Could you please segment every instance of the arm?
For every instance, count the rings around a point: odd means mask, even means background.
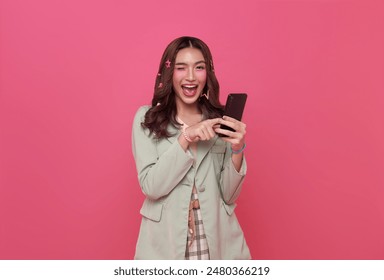
[[[240,194],[242,185],[246,172],[246,162],[243,153],[245,146],[246,125],[238,120],[225,116],[224,115],[222,123],[234,129],[234,132],[216,127],[215,131],[228,136],[221,139],[229,144],[225,155],[223,169],[221,175],[221,192],[223,196],[223,200],[228,204],[234,203]]]
[[[228,204],[231,204],[235,202],[239,196],[241,191],[244,179],[246,174],[247,168],[245,157],[242,155],[239,163],[238,170],[234,161],[233,157],[238,158],[238,155],[232,154],[228,147],[225,155],[223,169],[221,173],[220,182],[221,191],[223,200]]]
[[[148,108],[141,107],[136,114],[134,119],[132,131],[132,147],[137,169],[139,182],[143,192],[148,198],[156,200],[170,193],[184,177],[189,170],[193,163],[193,157],[186,153],[178,141],[176,140],[170,145],[169,149],[160,156],[158,155],[156,145],[156,139],[149,135],[149,131],[141,127],[141,123]]]

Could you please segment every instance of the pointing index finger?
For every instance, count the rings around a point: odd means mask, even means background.
[[[211,119],[210,122],[212,125],[219,124],[221,123],[222,119],[220,118],[214,118],[216,119]]]
[[[234,122],[239,121],[236,119],[225,115],[224,114],[223,119],[226,120]]]

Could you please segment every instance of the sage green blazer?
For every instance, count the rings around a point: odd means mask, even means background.
[[[149,134],[148,130],[141,127],[141,123],[149,106],[142,106],[135,115],[132,131],[132,147],[137,169],[140,186],[146,197],[140,211],[142,219],[139,235],[136,247],[135,259],[185,259],[188,225],[188,211],[193,184],[197,188],[204,228],[208,244],[211,259],[251,259],[250,253],[241,228],[234,212],[236,205],[235,201],[239,196],[246,171],[246,162],[244,158],[240,172],[236,171],[232,163],[229,145],[218,137],[205,141],[198,142],[197,154],[195,164],[191,153],[182,149],[177,139],[180,133],[176,128],[170,125],[168,131],[176,135],[159,141]]]

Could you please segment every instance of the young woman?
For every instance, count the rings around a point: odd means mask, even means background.
[[[246,171],[246,164],[244,156],[246,125],[243,123],[223,115],[223,107],[219,101],[219,85],[214,72],[214,67],[211,53],[207,45],[199,39],[192,37],[182,37],[174,40],[167,46],[162,57],[156,79],[154,93],[151,106],[144,106],[139,109],[134,119],[132,136],[133,150],[141,188],[146,197],[141,209],[142,221],[134,259],[251,259],[250,253],[234,211],[236,200],[239,196]],[[235,132],[219,128],[221,123],[233,128]],[[227,137],[218,137],[222,133]]]

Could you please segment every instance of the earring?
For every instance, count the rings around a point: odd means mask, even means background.
[[[207,90],[207,93],[203,93],[201,96],[201,97],[205,96],[206,99],[209,100],[209,90]]]

